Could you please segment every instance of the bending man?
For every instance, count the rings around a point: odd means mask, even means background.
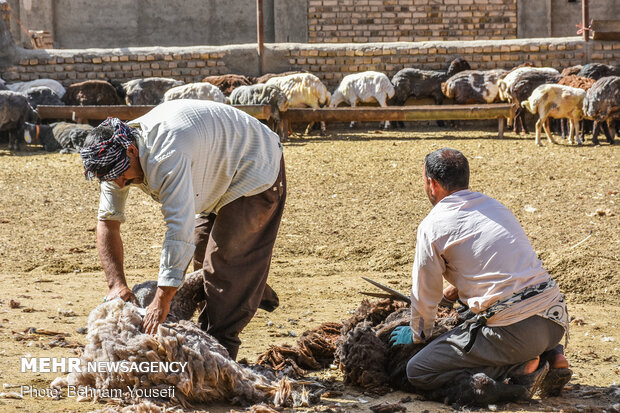
[[[207,304],[198,317],[201,328],[216,338],[228,351],[232,359],[236,358],[240,342],[238,336],[256,312],[266,287],[272,252],[281,219],[286,196],[286,184],[282,148],[278,136],[254,118],[228,105],[198,100],[174,100],[159,105],[145,115],[127,124],[113,118],[108,119],[90,133],[81,152],[86,176],[101,180],[101,192],[97,230],[97,245],[109,288],[107,299],[119,297],[126,301],[135,299],[125,280],[120,224],[125,221],[124,209],[130,185],[137,186],[158,201],[167,227],[161,253],[157,291],[143,321],[144,332],[153,334],[169,313],[170,302],[182,280],[193,256],[195,265],[202,265]]]
[[[415,257],[412,274],[411,315],[410,326],[401,327],[393,333],[392,342],[396,344],[421,343],[431,336],[438,304],[444,299],[459,299],[474,313],[472,318],[431,342],[407,363],[407,377],[415,388],[425,391],[440,390],[434,393],[439,399],[465,397],[454,387],[467,383],[472,390],[486,387],[498,392],[501,400],[502,384],[513,383],[504,389],[506,398],[516,394],[530,398],[543,382],[549,368],[547,360],[555,370],[549,391],[559,391],[570,378],[570,370],[558,344],[567,331],[568,316],[564,299],[557,285],[542,266],[525,232],[513,214],[501,203],[481,193],[469,191],[469,165],[464,155],[457,150],[445,148],[426,155],[423,173],[424,187],[433,209],[418,227]],[[442,293],[444,279],[451,285]],[[521,392],[514,385],[524,387]]]

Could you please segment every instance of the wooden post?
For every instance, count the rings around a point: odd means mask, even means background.
[[[585,42],[589,41],[589,0],[582,0],[582,22],[583,38]]]
[[[503,117],[499,117],[498,120],[498,137],[499,139],[503,139],[504,138],[504,134],[505,118]]]
[[[263,69],[264,47],[264,37],[263,14],[263,0],[257,0],[257,37],[258,47],[259,69],[259,75],[263,75]]]

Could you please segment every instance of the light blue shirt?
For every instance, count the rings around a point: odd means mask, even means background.
[[[254,118],[228,105],[208,101],[194,100],[173,100],[159,105],[145,115],[128,123],[142,131],[137,143],[140,161],[144,174],[144,183],[138,186],[162,204],[161,208],[167,228],[161,254],[158,285],[178,287],[194,252],[193,237],[195,214],[217,213],[221,207],[243,196],[252,196],[269,188],[275,181],[279,172],[282,149],[278,136]],[[125,207],[129,187],[119,188],[114,182],[102,182],[98,219],[125,222]]]

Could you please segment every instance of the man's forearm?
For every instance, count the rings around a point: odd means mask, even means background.
[[[99,221],[97,227],[97,244],[100,258],[107,281],[110,290],[122,287],[127,286],[125,278],[123,266],[124,258],[124,253],[122,241],[120,233],[120,222],[116,221]]]

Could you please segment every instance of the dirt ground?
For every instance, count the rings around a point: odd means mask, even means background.
[[[432,208],[423,191],[421,176],[424,155],[435,149],[447,146],[459,149],[471,160],[471,188],[495,197],[513,211],[529,235],[538,254],[567,297],[572,320],[567,354],[575,375],[562,397],[494,407],[500,411],[617,411],[620,407],[620,308],[617,304],[620,294],[620,147],[605,143],[595,148],[588,140],[582,148],[566,144],[535,146],[533,138],[508,133],[499,141],[495,130],[459,130],[413,125],[406,130],[383,132],[371,129],[331,129],[326,137],[294,138],[285,144],[289,196],[276,247],[269,281],[280,296],[281,306],[273,314],[260,310],[244,332],[240,356],[252,361],[272,344],[293,343],[302,332],[321,323],[346,319],[361,301],[360,291],[376,291],[359,277],[367,276],[405,293],[409,292],[417,225]],[[33,146],[12,155],[0,144],[0,374],[1,392],[20,392],[20,385],[45,388],[56,374],[20,373],[20,359],[25,355],[44,357],[70,357],[87,338],[75,330],[85,326],[88,314],[107,293],[96,249],[94,232],[98,199],[98,184],[84,180],[78,155],[47,154]],[[130,196],[127,223],[122,227],[129,284],[156,278],[164,227],[157,203],[136,189]],[[25,397],[20,400],[5,397],[0,399],[0,411],[42,412],[55,411],[87,411],[102,408],[102,404],[79,403],[73,398]],[[408,395],[396,392],[379,399],[346,387],[341,397],[323,400],[318,410],[366,411],[383,401],[399,401]],[[410,411],[451,411],[449,406],[419,400],[416,396],[403,404]],[[31,327],[69,333],[63,344],[47,334],[25,333]],[[327,370],[310,374],[342,381],[339,371]],[[202,406],[203,410],[227,412],[232,406]]]

